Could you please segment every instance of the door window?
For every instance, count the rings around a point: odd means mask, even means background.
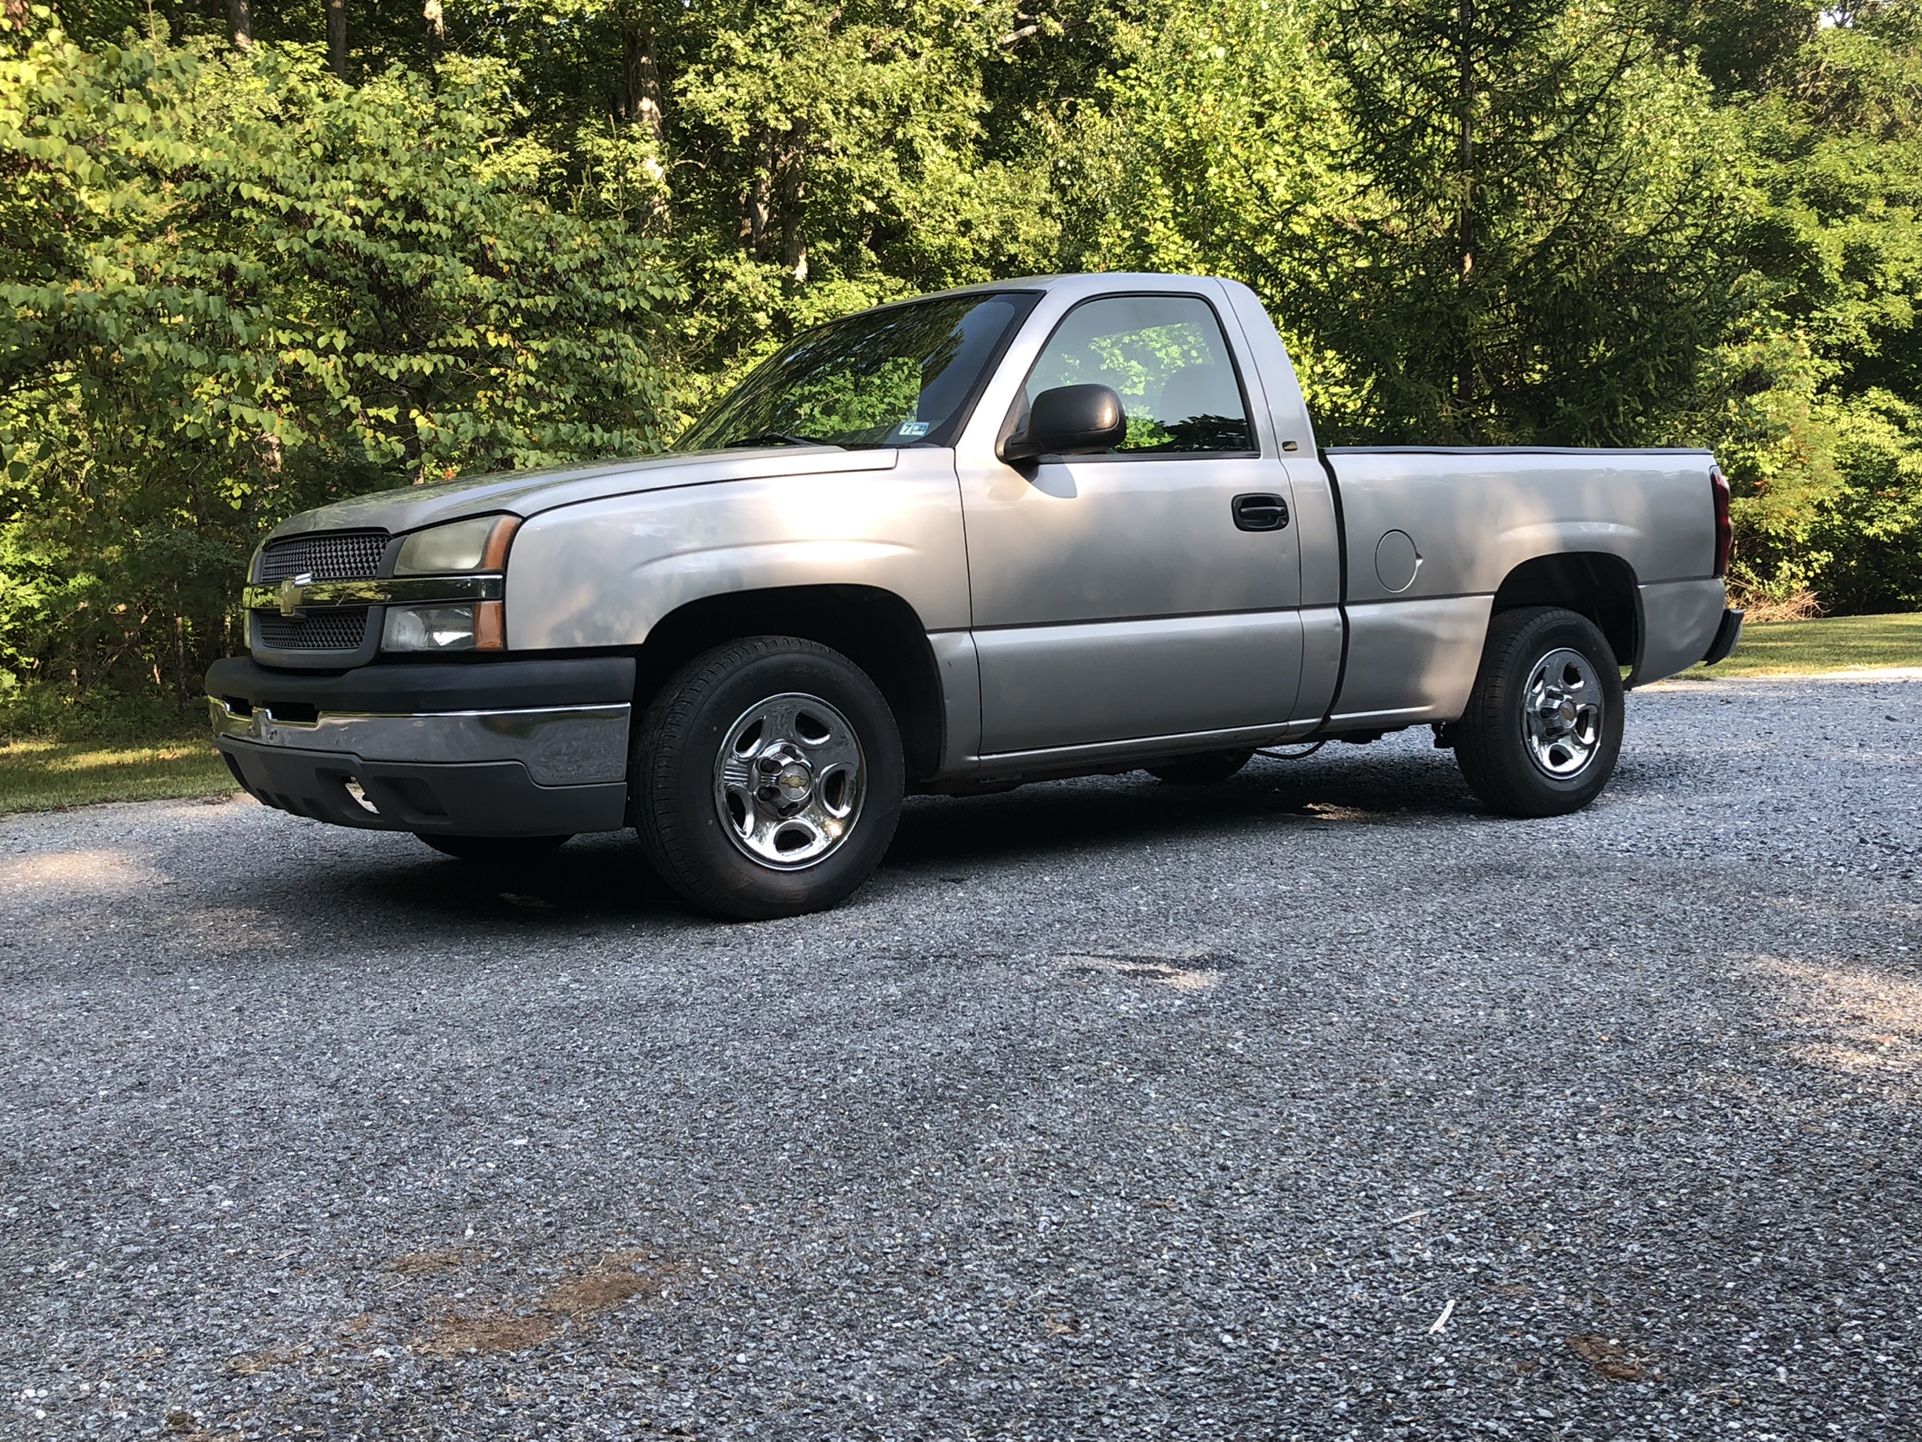
[[[1111,387],[1120,397],[1126,419],[1126,438],[1116,449],[1124,453],[1251,452],[1256,448],[1233,361],[1212,307],[1198,297],[1146,294],[1095,299],[1074,308],[1050,337],[1028,379],[1024,397],[1030,404],[1039,393],[1063,385],[1098,383]]]

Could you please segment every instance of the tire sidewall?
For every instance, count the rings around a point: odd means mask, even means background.
[[[656,754],[636,758],[651,771],[652,785],[641,799],[643,836],[672,829],[685,860],[697,871],[698,903],[744,917],[773,917],[830,906],[854,892],[876,868],[893,838],[905,786],[904,764],[897,724],[878,687],[850,661],[819,646],[796,647],[762,655],[741,664],[709,688],[692,709],[677,734],[656,734]],[[856,730],[866,771],[861,807],[847,840],[813,865],[791,870],[768,867],[753,860],[726,833],[714,800],[714,763],[736,721],[755,704],[790,691],[813,695],[837,708]],[[675,872],[681,869],[657,853],[656,862]],[[650,796],[656,809],[665,801],[672,815],[649,809]]]
[[[1553,809],[1575,809],[1596,797],[1609,781],[1619,756],[1624,730],[1624,693],[1617,659],[1596,626],[1577,613],[1558,611],[1541,615],[1524,629],[1513,652],[1516,663],[1500,680],[1501,738],[1514,778],[1544,797],[1561,803]],[[1599,747],[1583,770],[1570,777],[1556,777],[1539,768],[1531,755],[1523,714],[1526,688],[1533,671],[1549,653],[1564,648],[1581,654],[1595,671],[1603,698],[1603,722]]]

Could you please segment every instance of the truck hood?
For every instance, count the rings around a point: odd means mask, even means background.
[[[505,512],[525,518],[559,507],[638,492],[742,480],[894,469],[898,454],[891,448],[844,450],[832,446],[775,447],[681,454],[506,472],[377,492],[340,501],[290,517],[271,532],[270,539],[319,530],[380,529],[396,533],[475,515]]]

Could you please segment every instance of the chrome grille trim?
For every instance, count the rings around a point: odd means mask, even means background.
[[[268,541],[261,554],[258,580],[267,583],[305,574],[316,580],[340,580],[376,577],[390,538],[387,532],[369,530],[317,532]]]
[[[297,610],[389,604],[411,604],[501,599],[505,579],[498,573],[485,574],[407,577],[328,582],[319,580],[289,588],[284,598],[280,585],[250,585],[243,590],[243,606],[253,611],[282,609],[283,598]]]

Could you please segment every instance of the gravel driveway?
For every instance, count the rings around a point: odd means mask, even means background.
[[[990,799],[912,802],[892,861],[854,905],[828,916],[728,929],[676,910],[614,839],[577,843],[503,893],[407,838],[341,833],[240,802],[126,805],[0,823],[0,1313],[0,1436],[36,1437],[1369,1438],[1912,1437],[1922,1385],[1922,788],[1918,679],[1674,683],[1636,696],[1618,779],[1590,812],[1534,824],[1486,819],[1424,732],[1184,792],[1139,777],[1055,784]]]

